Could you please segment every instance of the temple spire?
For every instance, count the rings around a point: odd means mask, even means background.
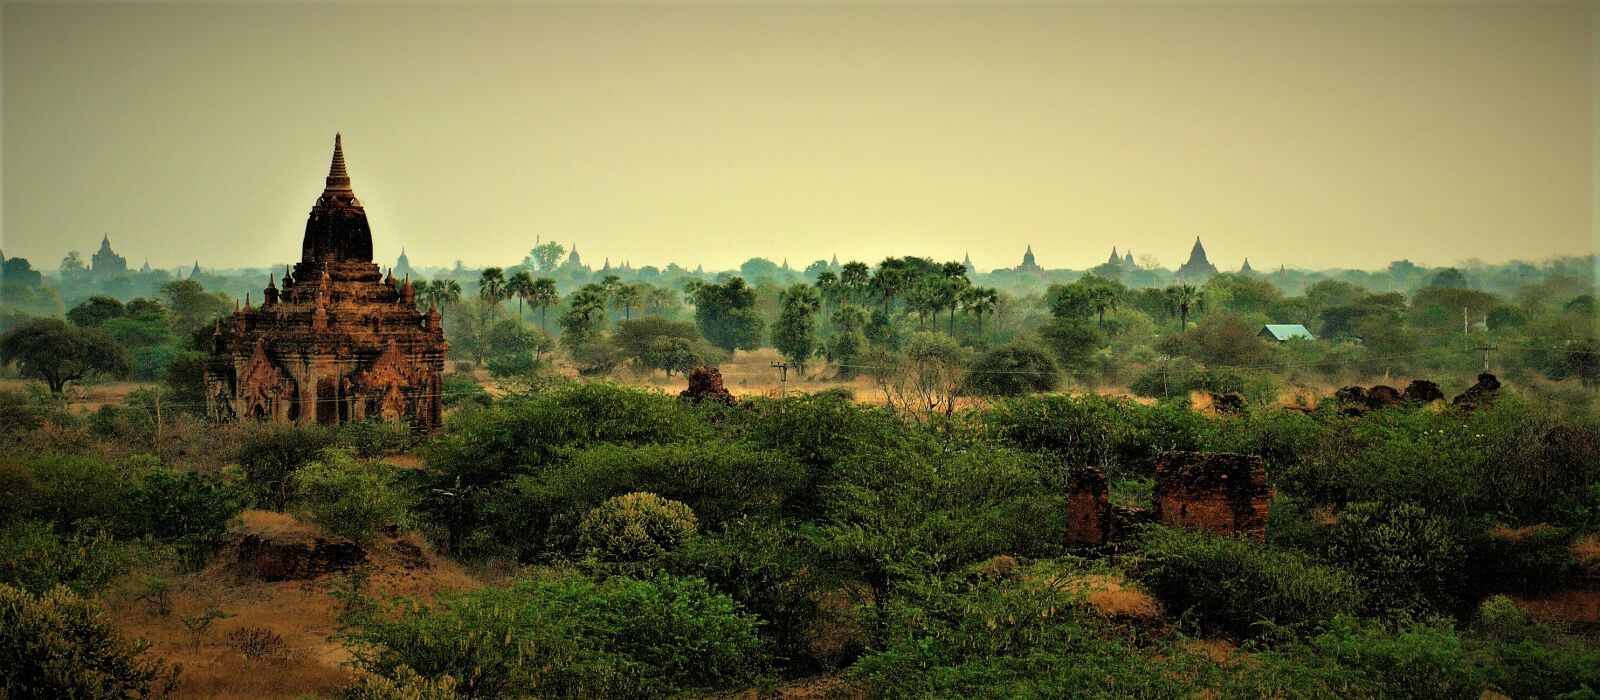
[[[329,173],[326,180],[326,190],[332,192],[351,192],[351,185],[342,150],[342,134],[336,133],[335,143]]]

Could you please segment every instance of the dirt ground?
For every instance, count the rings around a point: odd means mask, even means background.
[[[202,571],[189,573],[138,571],[123,580],[110,598],[113,621],[127,637],[148,640],[151,655],[182,667],[177,698],[298,698],[312,692],[324,694],[349,680],[352,672],[343,665],[350,656],[331,636],[336,632],[338,601],[329,594],[340,583],[337,575],[304,581],[264,582],[243,574],[226,551]],[[367,547],[371,573],[366,590],[368,594],[430,597],[441,592],[472,590],[482,584],[451,560],[434,556],[420,537],[406,536],[395,542],[382,538]],[[233,529],[235,538],[249,533],[276,540],[311,538],[322,533],[288,515],[263,511],[245,511]],[[261,630],[279,637],[283,643],[263,658],[249,658],[231,633]],[[172,586],[169,612],[163,615],[150,601],[139,598],[151,576],[167,580]],[[183,623],[214,609],[226,614],[197,639]],[[422,553],[407,555],[401,548],[409,545]]]

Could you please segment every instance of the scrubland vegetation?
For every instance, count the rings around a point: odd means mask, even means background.
[[[749,263],[739,276],[627,271],[629,279],[558,267],[550,249],[520,269],[436,275],[418,303],[442,305],[456,363],[446,380],[447,426],[428,436],[373,422],[339,426],[208,423],[197,377],[206,339],[233,302],[195,280],[165,281],[128,300],[81,279],[6,294],[0,352],[12,377],[0,394],[0,692],[11,697],[125,696],[394,698],[769,695],[865,697],[1595,697],[1600,684],[1600,458],[1594,292],[1583,261],[1470,269],[1223,275],[1193,286],[1155,269],[1106,268],[1089,275],[980,274],[915,258],[795,271]],[[1103,548],[1068,549],[1068,486],[1080,469],[1100,470],[1118,509],[1149,508],[1156,461],[1176,450],[1259,455],[1275,490],[1264,542],[1135,523]],[[1348,412],[1328,398],[1339,385],[1428,378],[1457,394],[1488,360],[1507,388],[1475,407],[1436,402]],[[693,404],[656,388],[700,365],[723,364],[740,402]],[[788,396],[742,375],[769,361],[789,364]],[[1305,323],[1317,339],[1271,342],[1256,335],[1264,323]],[[1211,393],[1243,398],[1238,412],[1205,409]],[[86,397],[125,377],[133,390]]]
[[[364,698],[712,695],[746,690],[848,696],[1188,696],[1204,690],[1230,697],[1589,697],[1600,684],[1599,617],[1539,604],[1559,596],[1600,597],[1600,418],[1511,391],[1475,410],[1399,406],[1350,417],[1330,405],[1310,413],[1258,407],[1238,416],[1208,416],[1183,403],[1062,395],[1009,398],[921,423],[831,394],[694,405],[660,393],[605,383],[559,382],[458,407],[441,434],[420,438],[368,423],[335,428],[263,424],[212,426],[181,412],[163,415],[162,436],[186,445],[155,457],[156,424],[137,403],[78,417],[46,390],[4,392],[0,551],[0,646],[7,692],[16,697],[174,692],[178,696],[224,695],[229,668],[275,669],[282,684],[252,693]],[[1104,549],[1067,550],[1065,484],[1076,468],[1103,468],[1119,500],[1147,501],[1154,460],[1178,448],[1262,455],[1277,489],[1265,542],[1146,525]],[[285,528],[358,544],[366,562],[308,579],[263,583],[237,554],[241,538],[279,536]],[[260,600],[320,607],[319,619],[261,618]]]

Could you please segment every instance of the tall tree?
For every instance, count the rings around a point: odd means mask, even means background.
[[[504,292],[518,300],[518,319],[523,318],[523,306],[533,292],[534,282],[530,272],[519,270],[511,275],[506,279]]]
[[[866,264],[858,261],[851,261],[842,266],[839,280],[849,300],[855,303],[863,303],[870,283],[871,275],[871,270]]]
[[[536,271],[546,273],[552,272],[559,266],[561,257],[566,251],[565,247],[558,243],[552,242],[545,242],[537,246],[530,251],[529,257]]]
[[[109,334],[95,328],[81,328],[56,318],[39,318],[0,334],[0,362],[16,364],[21,376],[44,379],[52,393],[60,393],[67,383],[92,376],[125,378],[131,370],[130,353],[118,344]]]
[[[539,277],[533,281],[532,286],[528,294],[528,303],[540,309],[541,321],[541,330],[547,332],[546,316],[548,308],[559,302],[560,296],[555,281],[547,277]]]
[[[1180,330],[1186,330],[1187,322],[1191,311],[1203,310],[1205,302],[1203,293],[1196,287],[1186,284],[1169,286],[1166,290],[1170,306],[1180,317]]]
[[[756,300],[755,291],[745,283],[743,278],[735,276],[719,283],[701,283],[694,286],[695,319],[702,336],[714,345],[730,352],[736,349],[754,349],[759,345],[764,323],[755,308]]]
[[[783,292],[780,298],[782,309],[779,318],[772,331],[773,344],[800,375],[804,375],[807,363],[816,350],[816,339],[815,334],[816,318],[821,306],[820,296],[816,290],[806,284],[795,284]]]
[[[993,288],[973,286],[968,288],[963,292],[961,300],[964,307],[975,315],[977,322],[978,337],[983,337],[983,316],[995,312],[999,302],[998,292]]]
[[[506,298],[505,293],[506,280],[503,268],[497,267],[489,267],[481,270],[479,282],[479,296],[494,306]]]
[[[458,281],[448,278],[438,278],[430,282],[425,283],[422,287],[423,297],[433,306],[441,308],[460,301],[462,294],[462,288]]]

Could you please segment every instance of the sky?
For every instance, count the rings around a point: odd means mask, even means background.
[[[380,263],[405,250],[414,265],[517,264],[538,239],[577,245],[586,261],[731,269],[754,255],[794,264],[915,254],[948,261],[970,253],[979,269],[1015,266],[1030,243],[1044,267],[1084,268],[1104,261],[1113,246],[1176,268],[1199,235],[1218,267],[1380,267],[1402,257],[1426,264],[1548,258],[1596,251],[1596,10],[1594,4],[1262,4],[802,5],[3,5],[0,249],[51,270],[69,249],[92,254],[104,233],[133,266],[257,267],[297,260],[306,216],[323,183],[335,132],[341,132],[354,189],[366,206]]]

